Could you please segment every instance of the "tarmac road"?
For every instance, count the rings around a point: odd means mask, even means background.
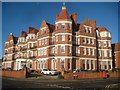
[[[2,89],[9,88],[19,88],[24,90],[28,89],[26,90],[33,88],[37,88],[41,90],[40,88],[48,89],[51,90],[48,88],[54,88],[55,90],[59,89],[63,89],[67,90],[65,89],[76,90],[84,90],[88,89],[88,90],[92,89],[93,90],[104,90],[106,88],[111,88],[112,86],[113,85],[116,90],[120,90],[119,86],[118,88],[118,83],[120,86],[120,80],[119,82],[118,78],[101,79],[88,79],[72,80],[63,80],[53,79],[55,80],[51,79],[52,80],[48,79],[49,80],[45,79],[47,80],[36,78],[28,79],[19,79],[13,78],[3,77],[2,80]]]

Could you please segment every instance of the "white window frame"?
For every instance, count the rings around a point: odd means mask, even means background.
[[[61,41],[65,41],[65,35],[61,35]]]
[[[83,55],[86,55],[86,48],[83,48],[84,52]]]
[[[61,53],[66,53],[65,52],[65,47],[64,45],[61,45]],[[62,46],[64,51],[64,52],[62,52]]]

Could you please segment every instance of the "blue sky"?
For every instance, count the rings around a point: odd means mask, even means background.
[[[23,2],[18,3],[12,2],[3,2],[2,5],[2,49],[4,48],[4,44],[10,33],[12,32],[14,36],[18,36],[18,38],[21,34],[22,29],[23,30],[27,32],[28,31],[28,27],[31,26],[36,28],[39,29],[43,19],[50,23],[54,24],[55,22],[56,15],[61,11],[62,3],[60,2],[49,2],[51,3],[36,2],[32,3],[28,2]],[[105,2],[101,3],[95,2],[84,2],[86,3],[81,2],[77,2],[73,3],[67,2],[66,5],[67,11],[68,9],[69,14],[71,14],[74,12],[78,13],[77,14],[77,19],[78,23],[79,23],[83,22],[86,18],[90,18],[91,22],[92,20],[96,20],[97,22],[97,27],[105,26],[106,28],[112,32],[112,43],[118,42],[118,3],[112,2]],[[3,49],[2,52],[3,54]]]

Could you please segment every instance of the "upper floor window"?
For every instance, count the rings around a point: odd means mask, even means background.
[[[104,52],[104,57],[107,57],[107,51],[106,50],[102,51]]]
[[[43,49],[43,55],[46,55],[46,49]]]
[[[52,49],[52,53],[54,54],[54,46]]]
[[[40,56],[41,52],[41,50],[38,50],[38,56]]]
[[[47,44],[47,39],[45,39],[45,44]]]
[[[68,40],[71,41],[71,37],[72,36],[68,35]]]
[[[65,53],[65,46],[61,46],[61,53]]]
[[[88,48],[88,55],[90,55],[90,48]]]
[[[105,40],[103,43],[105,48],[107,45]]]
[[[108,41],[108,47],[111,47],[111,43],[112,42]]]
[[[61,41],[65,41],[65,35],[61,35]]]
[[[58,53],[58,46],[56,46],[55,49],[55,53]]]
[[[86,39],[87,38],[83,37],[83,43],[86,43]]]
[[[99,55],[101,58],[101,51],[99,49]]]
[[[68,23],[68,29],[72,30],[71,29],[71,25],[72,24]]]
[[[87,43],[90,44],[90,38],[87,38]]]
[[[113,56],[112,55],[111,50],[109,50],[109,57]]]
[[[92,54],[94,57],[94,49],[92,49]]]
[[[45,41],[46,40],[42,39],[42,45],[44,45]]]
[[[86,55],[86,48],[84,48],[83,51],[83,55]]]
[[[94,44],[94,39],[91,39],[91,44]]]
[[[56,35],[55,37],[56,43],[58,40],[58,35]]]
[[[80,44],[80,38],[78,38],[78,44]]]
[[[56,30],[58,30],[58,24],[56,24]]]
[[[101,46],[101,42],[99,40],[98,42],[98,46],[100,47]]]
[[[65,23],[61,24],[61,29],[64,30],[65,28],[65,24],[63,24]]]
[[[68,53],[71,53],[71,46],[68,46]]]

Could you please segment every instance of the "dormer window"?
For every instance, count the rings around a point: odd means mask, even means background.
[[[61,29],[64,30],[65,28],[65,23],[64,23],[61,25]]]

